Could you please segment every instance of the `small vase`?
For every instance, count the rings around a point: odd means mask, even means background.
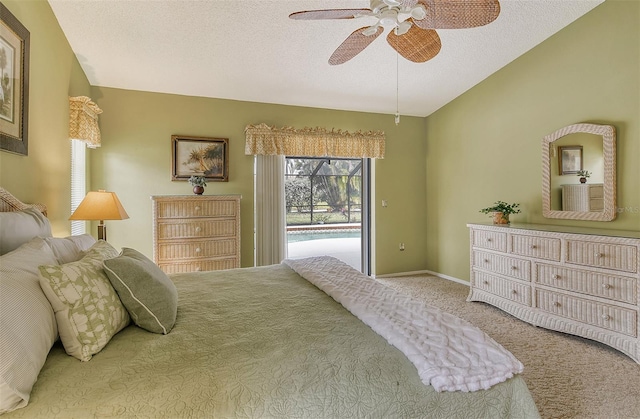
[[[202,195],[204,191],[204,187],[202,186],[197,186],[199,185],[195,186],[194,185],[193,190],[194,194],[198,195]]]
[[[585,177],[580,177],[579,179],[580,183],[584,183],[583,184],[587,182],[587,178]]]
[[[502,212],[494,212],[493,215],[493,223],[496,224],[509,224],[509,214],[505,214]]]

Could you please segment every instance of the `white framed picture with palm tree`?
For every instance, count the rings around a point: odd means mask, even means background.
[[[220,181],[224,182],[228,181],[228,139],[224,138],[192,137],[192,136],[172,135],[172,180],[182,180],[186,181],[192,176],[203,176],[209,181]]]

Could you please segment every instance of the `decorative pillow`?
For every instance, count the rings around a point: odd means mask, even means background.
[[[48,352],[57,338],[58,334],[54,313],[39,284],[38,266],[42,264],[56,264],[56,258],[47,244],[41,238],[35,238],[15,250],[0,257],[0,414],[26,406],[29,400],[31,390],[46,359]]]
[[[51,228],[48,219],[38,210],[34,208],[28,208],[21,211],[7,212],[0,212],[0,256],[16,249],[36,237],[51,237]]]
[[[40,266],[40,284],[55,313],[61,340],[67,353],[83,361],[88,361],[106,345],[112,337],[129,323],[130,319],[128,314],[110,283],[103,269],[103,260],[119,255],[117,251],[105,241],[97,241],[80,261],[59,265],[48,265]]]
[[[85,253],[96,241],[90,234],[83,234],[81,235],[71,236],[64,238],[48,237],[44,238],[45,242],[50,246],[57,259],[59,264],[63,264],[77,261],[84,257]]]
[[[104,261],[104,268],[108,277],[135,324],[144,329],[156,333],[167,334],[173,328],[176,318],[178,297],[176,287],[166,274],[154,263],[141,253],[133,249],[123,248],[121,253],[118,257],[110,259]]]

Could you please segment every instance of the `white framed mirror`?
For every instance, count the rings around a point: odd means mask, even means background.
[[[616,134],[614,126],[582,123],[564,127],[544,137],[542,141],[542,194],[543,216],[547,218],[600,221],[610,221],[616,218]],[[580,170],[589,172],[587,177],[582,179]]]

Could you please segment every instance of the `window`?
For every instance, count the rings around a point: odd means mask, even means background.
[[[86,195],[86,145],[84,141],[72,139],[71,142],[71,210],[70,214],[72,214]],[[74,235],[82,234],[86,233],[86,221],[71,221],[71,234]]]

